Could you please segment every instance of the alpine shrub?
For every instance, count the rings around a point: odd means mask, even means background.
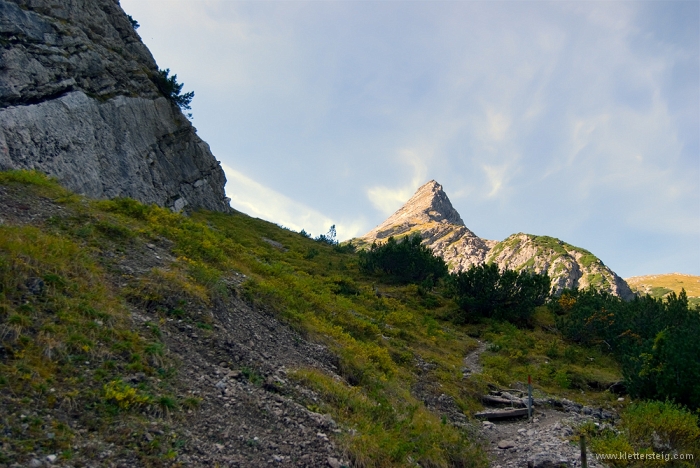
[[[451,276],[450,284],[452,292],[460,309],[457,321],[463,323],[476,320],[483,317],[505,320],[518,324],[527,324],[536,307],[544,304],[549,295],[550,279],[547,274],[534,274],[527,271],[518,272],[506,269],[501,272],[496,264],[483,264],[473,266],[465,272],[460,272]]]
[[[393,237],[389,237],[386,243],[380,245],[373,243],[370,249],[359,253],[359,265],[362,272],[371,274],[381,272],[391,277],[401,283],[418,283],[427,282],[431,284],[448,274],[448,268],[443,259],[437,256],[426,246],[422,245],[420,236],[416,234],[398,241]]]
[[[697,383],[700,379],[700,339],[700,310],[689,306],[687,296],[684,290],[678,295],[672,292],[664,299],[655,299],[648,295],[628,302],[607,293],[591,290],[578,291],[568,291],[550,305],[559,315],[557,325],[565,337],[572,341],[591,346],[597,346],[614,354],[621,364],[627,390],[635,397],[665,401],[666,399],[695,408],[700,408],[700,387]]]

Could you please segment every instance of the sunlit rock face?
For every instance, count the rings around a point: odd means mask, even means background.
[[[565,289],[577,288],[582,289],[590,287],[605,291],[628,300],[633,298],[634,294],[625,281],[609,268],[599,259],[587,250],[573,246],[556,238],[519,233],[510,236],[503,241],[496,244],[485,258],[487,262],[497,264],[501,269],[506,268],[520,271],[524,269],[540,273],[546,272],[550,276],[555,294]]]
[[[225,176],[218,162],[179,108],[163,96],[154,82],[158,69],[152,56],[135,31],[128,17],[115,0],[0,0],[0,40],[4,41],[0,54],[0,170],[17,169],[35,169],[53,176],[70,189],[95,198],[128,197],[178,210],[186,207],[225,211],[231,210],[224,192]]]
[[[483,263],[490,248],[496,242],[481,239],[466,227],[459,213],[455,210],[440,184],[433,180],[420,187],[412,197],[397,211],[385,221],[374,229],[357,240],[361,245],[384,241],[391,236],[397,237],[419,233],[423,239],[423,243],[444,259],[452,271],[460,271],[468,269],[471,265]]]
[[[500,242],[480,238],[466,227],[459,213],[455,210],[440,184],[433,180],[420,187],[405,204],[384,222],[354,242],[361,247],[383,242],[391,236],[398,237],[419,234],[427,246],[437,255],[444,259],[452,272],[464,271],[475,265],[486,263],[496,263],[501,269],[524,270],[540,273],[547,272],[552,279],[552,288],[557,294],[566,288],[579,288],[594,287],[627,299],[635,296],[625,282],[590,252],[550,237],[517,233]]]

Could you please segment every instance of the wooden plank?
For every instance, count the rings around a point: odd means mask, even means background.
[[[477,418],[483,418],[488,420],[497,419],[503,419],[519,417],[526,416],[528,415],[528,408],[522,408],[518,409],[496,411],[486,411],[473,414]]]
[[[521,400],[517,399],[512,400],[507,398],[504,398],[496,396],[488,395],[483,395],[482,398],[482,402],[486,405],[494,405],[511,406],[519,408],[526,406]]]

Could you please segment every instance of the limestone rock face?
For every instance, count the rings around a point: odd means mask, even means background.
[[[452,272],[464,271],[475,265],[486,263],[495,263],[502,269],[527,270],[539,273],[547,272],[552,279],[552,287],[557,294],[566,288],[580,288],[593,287],[627,299],[633,298],[634,294],[624,280],[607,267],[599,259],[589,252],[554,238],[520,233],[512,235],[500,242],[480,238],[466,227],[462,219],[450,202],[441,185],[433,180],[420,187],[409,201],[380,225],[354,242],[362,248],[375,242],[380,243],[391,236],[402,237],[419,233],[425,244],[437,255],[444,259]]]
[[[230,210],[224,191],[225,177],[218,162],[179,108],[163,96],[153,81],[159,71],[154,60],[116,0],[0,0],[0,169],[36,169],[56,177],[70,189],[97,198],[126,196],[178,210],[186,207],[225,211]]]
[[[590,287],[609,292],[624,299],[629,300],[633,298],[634,294],[625,281],[609,268],[599,259],[587,250],[576,247],[552,237],[518,233],[510,236],[503,241],[496,244],[486,257],[486,262],[496,264],[502,269],[506,268],[519,271],[524,269],[538,273],[547,272],[552,280],[552,286],[557,294],[564,289],[576,288],[583,289]]]
[[[459,214],[453,207],[449,199],[439,184],[434,179],[419,187],[413,196],[397,211],[385,221],[366,235],[369,236],[374,235],[378,238],[383,238],[391,236],[390,230],[395,226],[402,225],[409,226],[433,222],[463,226],[465,225]]]

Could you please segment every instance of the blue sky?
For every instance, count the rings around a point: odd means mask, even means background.
[[[554,236],[591,251],[623,277],[674,271],[700,275],[700,5],[699,1],[625,2],[327,1],[121,0],[122,7],[142,25],[138,31],[161,68],[170,68],[194,95],[193,124],[226,169],[232,205],[245,213],[317,235],[336,223],[340,239],[367,233],[403,204],[418,187],[432,178],[440,182],[468,227],[481,237],[500,240],[515,232]]]

